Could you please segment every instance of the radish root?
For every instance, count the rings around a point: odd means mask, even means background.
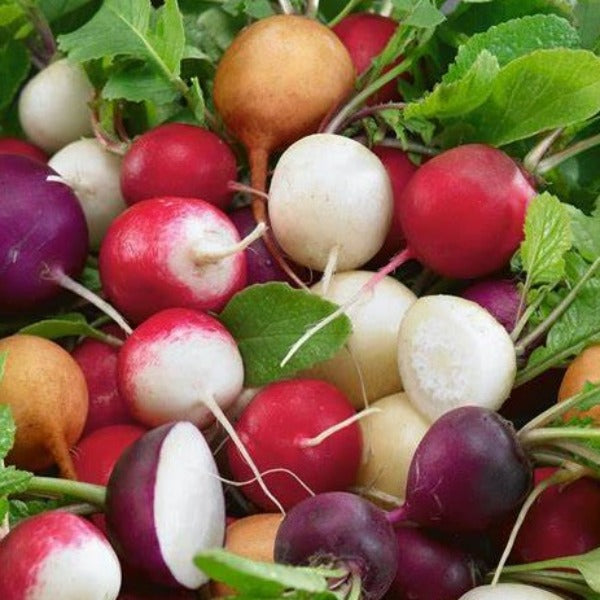
[[[265,223],[258,223],[256,227],[244,238],[236,244],[224,248],[212,250],[198,250],[195,254],[195,263],[200,266],[206,264],[215,263],[237,253],[245,250],[254,242],[260,238],[265,234],[267,227]]]

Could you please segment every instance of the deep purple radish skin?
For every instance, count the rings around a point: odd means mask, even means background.
[[[57,176],[56,172],[46,165],[27,157],[7,154],[0,156],[0,267],[0,312],[22,312],[36,308],[59,293],[61,289],[51,278],[43,275],[54,271],[76,278],[83,269],[88,251],[88,230],[83,211],[76,197],[69,187],[59,182],[46,180],[50,176]]]
[[[311,497],[298,504],[288,512],[277,532],[274,555],[276,562],[298,565],[334,564],[339,567],[346,567],[354,574],[360,576],[364,600],[378,600],[384,596],[395,576],[397,565],[397,543],[395,533],[386,516],[385,512],[358,496],[345,492],[330,492]]]
[[[513,281],[505,279],[491,279],[474,283],[464,290],[461,295],[464,298],[475,302],[484,308],[511,333],[515,326],[518,319],[518,315],[521,299],[519,291],[516,285]]]

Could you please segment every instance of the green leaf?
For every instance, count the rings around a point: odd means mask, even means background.
[[[501,68],[513,60],[538,49],[551,48],[578,48],[580,43],[579,37],[576,31],[567,20],[555,15],[545,15],[539,14],[512,20],[490,28],[486,32],[474,35],[464,44],[460,46],[456,59],[443,78],[444,84],[460,79],[467,73],[482,51],[486,50],[496,57]]]
[[[573,239],[573,245],[584,258],[590,262],[592,262],[600,256],[600,213],[590,216],[585,215],[579,210],[574,207],[568,206],[570,216]]]
[[[0,353],[0,383],[2,379],[4,374],[4,373],[6,362],[8,355],[8,351],[5,351]]]
[[[401,19],[404,24],[420,28],[430,28],[435,27],[445,20],[445,16],[437,8],[431,0],[392,0],[394,7],[401,12]]]
[[[52,22],[63,17],[68,14],[76,11],[89,4],[91,0],[38,0],[38,4],[44,15],[49,22]]]
[[[194,116],[199,124],[204,124],[206,113],[206,108],[204,98],[200,84],[198,78],[194,77],[191,81],[191,96],[193,100],[193,108]]]
[[[600,35],[600,0],[578,0],[575,5],[574,12],[583,47],[589,49],[593,49],[597,46]]]
[[[244,4],[245,6],[245,13],[250,17],[257,19],[261,19],[275,14],[273,8],[268,0],[245,0]]]
[[[239,591],[241,595],[257,599],[278,597],[287,589],[316,593],[322,593],[327,592],[328,586],[327,579],[318,571],[304,567],[296,567],[272,563],[253,561],[231,553],[219,548],[207,551],[195,557],[194,561],[196,565],[213,580],[224,582]],[[335,595],[331,593],[322,597],[336,599]]]
[[[23,9],[19,4],[15,3],[11,3],[9,4],[0,6],[0,27],[5,27],[13,24],[17,21],[25,16]]]
[[[22,83],[28,75],[30,67],[30,62],[29,55],[23,44],[17,41],[11,40],[5,46],[0,48],[0,110],[6,108],[14,99]]]
[[[11,410],[9,406],[0,404],[0,462],[4,459],[12,448],[14,444],[16,430],[16,426],[13,419]]]
[[[113,72],[102,90],[102,97],[108,100],[124,99],[134,102],[152,101],[158,104],[166,104],[178,98],[178,93],[168,81],[148,65],[141,66],[130,65]]]
[[[457,116],[470,112],[486,101],[492,90],[492,84],[499,71],[498,60],[486,50],[483,50],[462,78],[448,83],[440,83],[418,103],[409,104],[404,111],[406,117],[445,118]]]
[[[474,139],[499,146],[523,139],[543,131],[573,124],[591,117],[600,110],[600,58],[585,50],[551,49],[536,51],[514,60],[501,69],[493,84],[491,93],[486,102],[469,115],[468,120],[475,128]]]
[[[7,496],[13,494],[17,494],[26,491],[28,483],[33,476],[33,474],[26,471],[17,470],[13,465],[0,470],[0,496]]]
[[[523,268],[527,273],[526,288],[543,283],[553,283],[559,281],[564,274],[565,266],[564,256],[572,245],[569,212],[567,206],[563,204],[554,196],[546,192],[535,197],[529,205],[525,222],[525,238],[520,247],[520,252]]]
[[[157,53],[161,56],[171,73],[177,76],[180,74],[180,65],[183,55],[185,44],[185,35],[182,16],[178,7],[177,0],[166,0],[165,4],[159,11],[159,16],[156,22],[155,30],[151,34],[150,39],[153,40]]]
[[[343,345],[351,333],[351,323],[347,315],[340,316],[310,339],[282,369],[279,365],[291,347],[310,327],[336,310],[336,305],[308,292],[295,289],[284,283],[269,283],[250,286],[233,297],[219,317],[237,342],[244,361],[245,371],[245,385],[249,387],[260,386],[292,375],[298,371],[333,357]]]
[[[4,497],[0,497],[0,528],[1,528],[7,514],[9,513],[10,505],[8,498],[5,495]]]
[[[78,313],[69,313],[62,315],[46,319],[26,326],[19,330],[19,333],[33,335],[49,339],[56,339],[71,336],[83,336],[90,337],[102,341],[106,341],[107,337],[105,333],[94,328],[87,323],[84,316]]]

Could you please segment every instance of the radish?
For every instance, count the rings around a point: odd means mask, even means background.
[[[234,194],[228,187],[228,182],[237,180],[237,168],[235,156],[229,147],[217,135],[203,128],[183,123],[168,123],[147,131],[135,140],[124,157],[120,181],[123,195],[129,205],[150,198],[169,196],[200,198],[224,210],[230,203]]]
[[[82,343],[75,347],[71,354],[83,372],[89,393],[89,409],[83,436],[86,436],[96,430],[110,425],[129,424],[135,423],[124,400],[119,393],[117,381],[117,360],[119,348],[92,338],[86,338]],[[103,332],[122,339],[122,330],[115,325],[109,325],[102,328]]]
[[[246,259],[243,251],[257,236],[252,235],[241,242],[235,227],[224,213],[207,202],[196,199],[169,197],[143,201],[134,205],[113,221],[101,247],[99,261],[100,275],[103,287],[109,299],[124,313],[137,323],[162,309],[180,307],[217,311],[224,307],[228,300],[246,285]]]
[[[147,433],[126,450],[113,469],[107,488],[106,505],[106,519],[111,538],[118,552],[126,562],[147,579],[159,584],[196,589],[209,579],[194,566],[193,559],[196,554],[208,548],[222,546],[225,527],[224,500],[216,466],[207,443],[195,426],[185,421],[165,425]]]
[[[403,385],[397,368],[397,341],[400,324],[407,310],[416,300],[416,296],[405,286],[391,277],[385,277],[369,297],[364,298],[347,311],[352,323],[352,333],[345,348],[341,349],[335,357],[311,369],[307,375],[328,381],[344,392],[355,407],[360,408],[364,406],[365,400],[370,402],[401,390]],[[354,296],[373,274],[367,271],[349,271],[333,275],[328,286],[323,281],[311,287],[312,292],[337,304],[342,304]]]
[[[94,526],[82,518],[63,511],[50,511],[21,521],[0,544],[0,599],[5,600],[94,600],[117,600],[121,583],[121,571],[118,559],[108,542]]]
[[[40,470],[57,463],[64,477],[75,478],[75,473],[69,449],[80,439],[88,411],[88,394],[83,373],[71,356],[59,345],[43,338],[27,335],[15,335],[0,340],[0,355],[7,351],[3,377],[0,382],[0,403],[10,406],[17,428],[15,443],[8,457],[8,462],[25,469]]]
[[[333,134],[316,134],[305,137],[291,145],[281,156],[275,168],[269,191],[269,212],[274,236],[281,247],[296,263],[319,270],[344,271],[360,267],[373,257],[382,246],[390,226],[393,206],[392,188],[387,172],[378,157],[357,141]]]
[[[455,296],[438,295],[422,297],[410,307],[400,325],[398,343],[398,361],[400,373],[407,395],[416,408],[432,421],[451,409],[470,404],[497,410],[510,393],[516,373],[516,357],[513,344],[504,327],[476,303]]]
[[[325,565],[346,570],[348,574],[345,581],[338,582],[337,590],[344,584],[356,592],[354,597],[366,600],[377,600],[383,597],[393,581],[397,568],[397,543],[394,532],[384,512],[365,500],[346,492],[331,492],[306,499],[294,507],[285,517],[278,530],[275,543],[275,562],[314,566]]]
[[[19,117],[22,128],[29,139],[48,153],[52,153],[80,138],[93,134],[90,106],[94,90],[82,67],[68,59],[62,59],[53,63],[38,73],[27,82],[21,92],[18,103]]]
[[[490,585],[482,586],[476,588],[468,592],[459,598],[459,600],[563,600],[563,597],[546,590],[528,585],[513,583],[501,583],[494,586]]]
[[[310,493],[305,486],[316,493],[346,489],[354,483],[360,461],[362,442],[358,424],[352,423],[330,435],[322,441],[318,437],[322,432],[353,417],[356,412],[345,396],[333,386],[323,381],[307,379],[292,379],[271,384],[260,390],[238,420],[235,427],[240,439],[260,471],[264,472],[273,469],[286,469],[294,474],[304,485],[287,473],[266,473],[263,478],[269,489],[284,507],[288,508],[308,497]],[[244,481],[253,476],[250,468],[236,446],[230,443],[227,449],[230,469],[237,481]],[[272,510],[274,503],[255,482],[241,488],[244,494],[253,502],[265,510]]]
[[[505,279],[488,279],[490,280],[479,281],[466,288],[461,294],[463,298],[475,302],[484,308],[499,322],[504,326],[508,333],[512,332],[517,322],[521,303],[521,295],[516,285],[513,281]]]
[[[388,17],[370,13],[356,13],[347,16],[334,26],[332,30],[340,39],[349,52],[358,75],[362,74],[371,66],[372,62],[383,50],[398,28],[398,22]],[[372,105],[396,100],[400,98],[395,79],[385,85],[368,99],[367,104]],[[401,62],[401,56],[396,61],[387,67],[383,72],[384,73]]]
[[[49,160],[47,154],[41,149],[29,142],[17,138],[7,137],[0,137],[0,154],[16,154],[28,157],[41,162],[45,163]]]
[[[74,191],[78,198],[85,214],[90,236],[90,243],[93,250],[98,248],[112,220],[126,208],[120,190],[119,179],[121,167],[121,158],[109,152],[95,139],[82,139],[71,143],[64,147],[52,157],[48,163]]]

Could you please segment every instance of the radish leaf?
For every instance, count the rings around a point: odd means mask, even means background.
[[[10,407],[7,405],[0,405],[0,460],[5,458],[12,447],[14,443],[16,428],[12,415]]]
[[[26,326],[18,331],[22,334],[34,335],[50,339],[56,339],[69,336],[84,336],[106,342],[110,339],[105,333],[93,327],[87,323],[84,316],[78,313],[70,313],[62,315],[48,318]]]
[[[27,490],[27,485],[33,474],[26,471],[17,470],[13,465],[0,470],[0,497],[23,492]]]

